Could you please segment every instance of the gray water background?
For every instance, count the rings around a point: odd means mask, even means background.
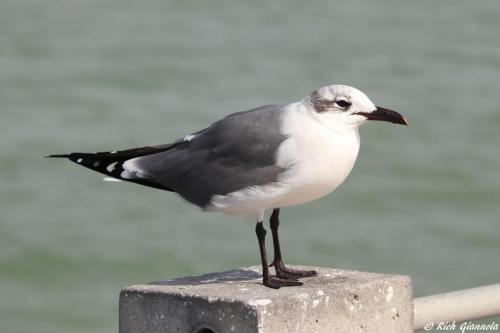
[[[411,275],[417,296],[499,282],[500,273],[500,1],[261,1],[1,0],[0,7],[0,332],[117,332],[118,292],[126,285],[259,264],[253,220],[200,212],[169,193],[129,184],[103,183],[99,175],[64,161],[43,159],[44,154],[77,151],[101,151],[165,143],[206,126],[223,115],[264,104],[296,101],[315,88],[334,83],[352,84],[367,93],[376,104],[400,111],[409,119],[409,128],[382,123],[371,123],[361,128],[362,145],[357,165],[345,184],[330,196],[311,204],[285,209],[282,213],[282,240],[286,262]]]

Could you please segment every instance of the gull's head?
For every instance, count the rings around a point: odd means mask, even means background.
[[[349,86],[341,85],[332,85],[318,89],[305,98],[304,101],[308,106],[313,114],[319,121],[323,122],[328,126],[342,126],[357,127],[369,120],[377,120],[390,122],[398,124],[407,125],[406,119],[397,112],[384,108],[376,106],[364,93],[357,89]]]

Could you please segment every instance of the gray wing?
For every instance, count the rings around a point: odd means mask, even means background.
[[[282,107],[271,105],[233,114],[216,122],[206,129],[195,133],[187,140],[170,150],[133,159],[133,168],[136,175],[178,193],[188,201],[202,207],[206,206],[214,195],[222,195],[255,185],[260,185],[276,181],[283,169],[275,164],[276,153],[280,144],[286,137],[280,133],[280,120],[282,113]]]

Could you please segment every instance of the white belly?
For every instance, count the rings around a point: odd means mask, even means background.
[[[323,126],[316,121],[305,119],[298,121],[290,116],[290,121],[301,126],[291,126],[285,123],[283,131],[289,138],[283,142],[277,154],[277,164],[283,167],[286,171],[281,174],[277,182],[269,184],[251,187],[236,191],[223,196],[215,196],[207,210],[220,211],[231,214],[242,215],[257,215],[264,210],[301,204],[319,199],[336,189],[346,178],[354,166],[359,149],[359,136],[357,130],[345,132],[336,132]],[[301,113],[296,116],[301,118]]]

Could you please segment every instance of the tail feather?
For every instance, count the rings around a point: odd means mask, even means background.
[[[124,169],[123,164],[127,161],[135,158],[159,153],[170,150],[184,143],[182,142],[176,142],[176,143],[159,146],[137,148],[120,151],[89,153],[78,153],[62,154],[48,155],[47,158],[66,158],[75,163],[118,180],[128,181],[151,187],[169,191],[174,191],[150,178],[130,178],[128,172]]]
[[[49,158],[67,158],[71,155],[67,154],[57,154],[55,155],[47,155],[44,157]]]

